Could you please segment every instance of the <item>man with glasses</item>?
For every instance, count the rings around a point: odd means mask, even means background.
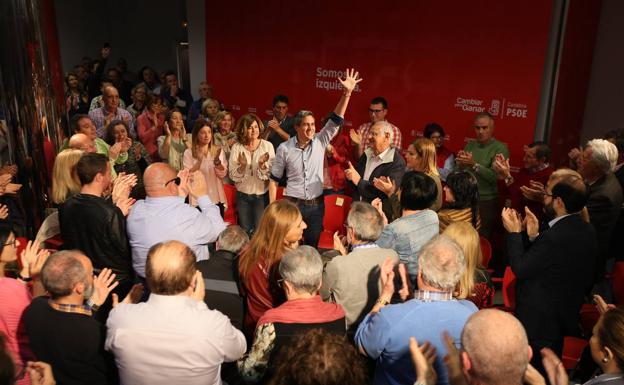
[[[369,110],[370,122],[360,125],[357,131],[352,129],[350,131],[350,136],[356,147],[357,158],[361,157],[365,150],[371,146],[367,141],[369,137],[369,132],[373,124],[380,121],[385,121],[392,127],[392,147],[396,148],[400,150],[402,145],[402,137],[401,132],[398,127],[386,121],[386,117],[388,110],[388,104],[386,99],[382,97],[376,97],[371,100]]]
[[[217,205],[210,200],[205,179],[199,173],[197,177],[185,170],[178,173],[166,163],[153,163],[144,171],[144,184],[147,196],[145,200],[140,200],[135,203],[127,221],[127,227],[132,253],[132,261],[133,269],[139,277],[145,278],[145,265],[150,247],[155,244],[169,240],[175,240],[183,242],[191,248],[197,257],[197,261],[209,259],[208,244],[216,241],[218,236],[226,227]],[[184,202],[188,194],[197,200],[200,211]]]
[[[468,142],[463,150],[459,151],[456,158],[456,164],[461,169],[466,169],[473,173],[477,179],[478,183],[479,197],[479,211],[481,219],[481,225],[480,234],[488,239],[491,235],[493,226],[498,216],[499,211],[497,181],[497,175],[493,168],[495,160],[497,154],[502,154],[505,158],[509,158],[509,151],[507,145],[498,141],[493,137],[494,127],[494,120],[491,114],[484,112],[476,115],[474,122],[474,127],[476,135],[476,139]]]

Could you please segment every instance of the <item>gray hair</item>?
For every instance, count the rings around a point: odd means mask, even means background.
[[[377,125],[380,126],[380,133],[383,135],[388,134],[389,136],[390,146],[392,147],[393,142],[394,138],[394,129],[393,131],[391,124],[386,121],[379,121],[370,126],[372,130],[372,127]]]
[[[308,116],[314,116],[314,115],[311,111],[305,110],[301,110],[294,116],[293,126],[297,127],[300,126],[303,119]]]
[[[229,251],[233,253],[239,253],[242,248],[249,242],[249,237],[247,233],[238,225],[234,225],[228,227],[219,234],[218,241],[218,249],[223,250]]]
[[[49,292],[52,298],[57,298],[66,296],[72,293],[74,286],[80,282],[87,283],[87,272],[84,266],[77,257],[84,254],[78,250],[63,250],[50,255],[44,264],[41,271],[41,277],[42,283],[47,292]]]
[[[383,219],[379,212],[369,203],[361,201],[352,203],[347,219],[347,225],[353,229],[355,238],[360,241],[369,242],[375,242],[380,236],[383,230]]]
[[[423,281],[427,284],[440,290],[451,291],[455,288],[465,268],[464,256],[461,248],[457,243],[447,236],[443,235],[439,235],[434,237],[421,248],[420,254],[418,260],[418,265],[421,271]]]
[[[323,265],[321,257],[316,249],[310,246],[301,246],[296,249],[288,251],[282,258],[279,265],[279,272],[282,278],[290,283],[294,286],[295,291],[313,294],[317,292],[320,286],[322,277]]]
[[[612,143],[606,140],[602,139],[594,139],[589,141],[588,141],[586,146],[592,148],[592,159],[598,167],[606,173],[615,169],[617,163],[618,155],[618,151],[616,146]]]

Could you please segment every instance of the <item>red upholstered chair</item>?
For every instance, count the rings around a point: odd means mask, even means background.
[[[492,278],[493,283],[501,283],[504,305],[502,306],[496,306],[501,310],[506,311],[512,313],[515,311],[516,297],[515,286],[516,282],[516,278],[510,266],[507,266],[504,273],[503,278]]]
[[[570,336],[566,336],[564,339],[562,357],[562,361],[563,365],[566,370],[571,370],[575,368],[580,360],[581,355],[583,351],[588,344],[587,340],[581,338]]]
[[[333,249],[333,235],[337,230],[341,235],[345,235],[344,225],[352,202],[352,198],[345,195],[329,195],[324,197],[324,203],[325,205],[323,223],[323,231],[320,236],[318,244],[318,249]]]
[[[613,271],[611,275],[612,287],[613,292],[614,296],[614,300],[616,305],[620,305],[624,304],[624,262],[616,262],[614,265]]]
[[[227,202],[227,206],[228,206],[224,212],[224,221],[233,224],[237,224],[236,196],[236,187],[230,184],[224,183],[224,190],[226,197]]]
[[[18,240],[19,246],[16,247],[16,251],[18,263],[21,269],[22,265],[22,262],[21,257],[22,253],[26,247],[28,240],[26,237],[16,237],[17,242]]]
[[[487,269],[489,265],[489,263],[492,257],[492,247],[488,239],[482,236],[480,236],[480,246],[482,254],[482,262],[483,268]]]
[[[276,192],[276,200],[280,200],[283,199],[284,193],[284,187],[278,186]]]

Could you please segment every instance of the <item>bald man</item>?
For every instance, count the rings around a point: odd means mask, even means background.
[[[222,363],[234,361],[241,357],[247,349],[244,334],[232,326],[228,318],[218,311],[209,309],[203,300],[205,294],[202,274],[195,269],[196,256],[189,247],[177,240],[154,245],[149,251],[147,258],[146,277],[151,293],[147,302],[136,304],[120,304],[111,312],[107,322],[107,333],[105,348],[114,354],[122,383],[127,384],[220,384],[220,367]]]
[[[151,164],[144,172],[144,184],[147,196],[145,200],[140,200],[135,203],[127,219],[127,229],[132,251],[133,268],[140,277],[145,277],[145,264],[149,248],[156,243],[168,240],[177,240],[183,242],[189,246],[197,257],[197,261],[209,259],[208,244],[216,241],[220,233],[227,227],[221,216],[219,209],[210,199],[207,194],[207,186],[204,177],[193,178],[190,183],[188,170],[178,173],[167,164],[159,162]],[[197,200],[200,211],[184,202],[188,194]]]
[[[70,137],[68,144],[68,148],[80,150],[86,153],[94,153],[96,152],[100,154],[106,155],[109,159],[111,170],[112,179],[115,180],[117,176],[114,166],[116,164],[121,164],[126,162],[128,156],[126,151],[123,155],[119,155],[122,149],[120,145],[116,144],[109,147],[106,143],[106,147],[102,147],[98,148],[93,138],[83,133],[76,133]]]
[[[514,317],[508,313],[492,309],[486,309],[475,313],[469,318],[462,331],[461,340],[463,348],[460,358],[464,375],[469,384],[502,385],[521,384],[525,372],[532,354],[525,331],[521,323]]]
[[[97,136],[101,138],[105,137],[108,124],[114,120],[122,120],[127,124],[129,135],[136,140],[137,136],[134,127],[134,119],[128,111],[119,106],[120,102],[119,94],[116,88],[112,86],[107,86],[103,88],[102,94],[103,106],[89,111],[89,116],[97,128]]]

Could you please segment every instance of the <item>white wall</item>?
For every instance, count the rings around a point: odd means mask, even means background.
[[[602,0],[602,7],[595,48],[581,136],[582,143],[592,138],[601,137],[611,129],[624,127],[624,22],[624,1],[618,0]]]
[[[195,100],[199,97],[198,92],[199,83],[205,79],[206,75],[206,58],[205,25],[206,16],[205,13],[205,0],[186,0],[186,6],[188,18],[188,31],[189,53],[189,58],[191,91]]]

